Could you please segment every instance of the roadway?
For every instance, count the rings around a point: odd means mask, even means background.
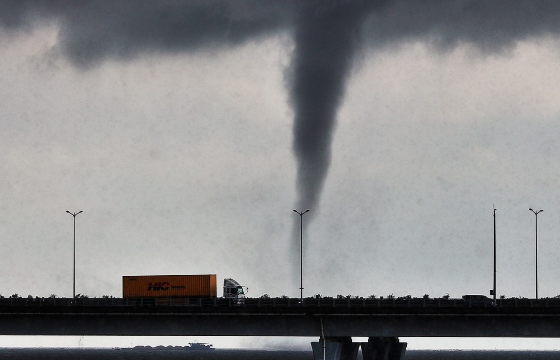
[[[323,333],[325,337],[501,337],[560,337],[560,300],[555,298],[549,299],[499,299],[496,307],[484,302],[468,302],[461,299],[425,299],[421,298],[387,299],[306,299],[264,298],[247,299],[243,305],[235,305],[231,299],[144,299],[98,298],[71,299],[63,298],[38,298],[20,299],[2,298],[0,302],[0,335],[106,335],[151,336],[306,336],[319,338]]]

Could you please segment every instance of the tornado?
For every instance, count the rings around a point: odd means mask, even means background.
[[[318,213],[321,193],[324,186],[331,160],[331,144],[336,125],[337,112],[344,97],[346,81],[352,67],[353,59],[360,46],[360,29],[363,18],[371,7],[371,3],[363,1],[342,1],[338,2],[327,2],[322,6],[312,6],[305,8],[296,20],[294,32],[295,49],[289,70],[290,96],[291,104],[294,111],[293,140],[293,150],[297,164],[296,188],[297,192],[296,210],[300,211],[311,210],[303,219],[304,232],[314,215]],[[299,271],[300,234],[300,216],[294,216],[292,251],[292,257]]]

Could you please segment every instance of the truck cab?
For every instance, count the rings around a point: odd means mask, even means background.
[[[238,282],[230,278],[224,279],[223,294],[223,298],[229,298],[234,299],[233,303],[237,305],[243,305],[245,302],[245,293],[246,287],[241,286]]]

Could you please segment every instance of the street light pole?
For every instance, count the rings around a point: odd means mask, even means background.
[[[75,299],[75,282],[76,256],[76,216],[79,214],[83,212],[84,211],[80,211],[76,213],[73,213],[69,211],[65,211],[68,213],[73,216],[74,229],[73,240],[73,299]]]
[[[495,206],[493,210],[494,230],[494,267],[493,286],[493,305],[496,306],[496,210]]]
[[[535,265],[536,271],[536,297],[534,298],[538,299],[538,219],[537,215],[544,210],[541,210],[543,209],[536,211],[531,208],[529,210],[533,212],[535,215],[535,247],[536,261]]]
[[[309,209],[302,212],[298,212],[298,211],[294,209],[293,211],[299,215],[300,215],[300,300],[303,301],[303,249],[302,245],[303,231],[303,215],[311,210],[309,210]]]

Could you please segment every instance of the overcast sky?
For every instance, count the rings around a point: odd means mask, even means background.
[[[72,217],[66,211],[84,211],[76,217],[76,293],[121,296],[122,275],[159,274],[217,274],[219,279],[230,277],[249,287],[249,296],[299,296],[299,217],[292,209],[305,210],[303,280],[304,294],[376,296],[489,294],[493,273],[493,203],[497,209],[498,295],[533,297],[535,293],[535,216],[528,208],[545,209],[539,216],[539,296],[558,296],[560,244],[560,163],[559,159],[560,71],[560,3],[553,1],[340,1],[114,1],[0,1],[0,263],[0,295],[72,296]]]

